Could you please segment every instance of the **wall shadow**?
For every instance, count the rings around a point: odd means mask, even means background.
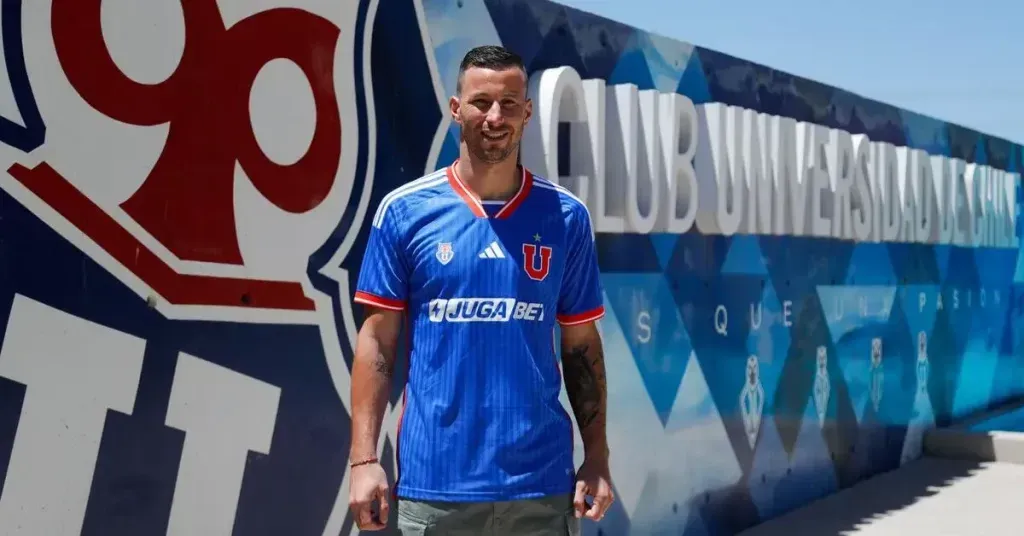
[[[986,436],[979,434],[972,438],[971,455],[957,458],[938,457],[926,452],[922,457],[894,470],[864,480],[855,485],[738,533],[739,536],[785,536],[800,535],[829,536],[849,536],[878,520],[901,511],[928,497],[936,495],[956,483],[979,473],[997,457],[993,441],[981,441],[977,438]]]

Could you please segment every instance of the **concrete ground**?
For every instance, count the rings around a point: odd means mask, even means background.
[[[742,532],[742,536],[998,536],[1024,536],[1024,433],[977,431],[963,427],[933,430],[925,437],[925,456],[896,471],[878,476],[783,516]]]
[[[926,457],[906,465],[902,469],[867,480],[851,488],[741,533],[742,536],[836,536],[843,535],[872,536],[1024,536],[1024,525],[1021,521],[1024,510],[1024,466],[1005,462],[980,462]]]

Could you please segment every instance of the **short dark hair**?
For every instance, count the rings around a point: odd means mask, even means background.
[[[466,53],[460,65],[456,89],[457,93],[461,93],[464,72],[472,67],[500,70],[511,68],[519,68],[527,76],[526,69],[522,58],[517,54],[501,46],[491,45],[475,47]]]

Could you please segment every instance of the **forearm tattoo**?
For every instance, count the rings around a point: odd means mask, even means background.
[[[378,353],[373,363],[375,369],[378,373],[386,378],[390,379],[393,374],[393,363],[385,357],[382,353]]]
[[[603,351],[599,345],[592,348],[586,344],[582,344],[572,347],[563,353],[563,366],[567,392],[579,426],[581,430],[585,429],[595,422],[604,417],[606,389],[606,380],[604,372]]]

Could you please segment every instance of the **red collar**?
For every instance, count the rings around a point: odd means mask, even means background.
[[[458,175],[455,164],[460,160],[456,159],[447,169],[447,177],[452,188],[465,202],[473,214],[478,217],[488,217],[480,198],[468,188]],[[520,166],[523,175],[520,188],[515,195],[505,202],[499,211],[494,215],[498,219],[508,218],[524,201],[532,188],[533,176],[525,167]]]

